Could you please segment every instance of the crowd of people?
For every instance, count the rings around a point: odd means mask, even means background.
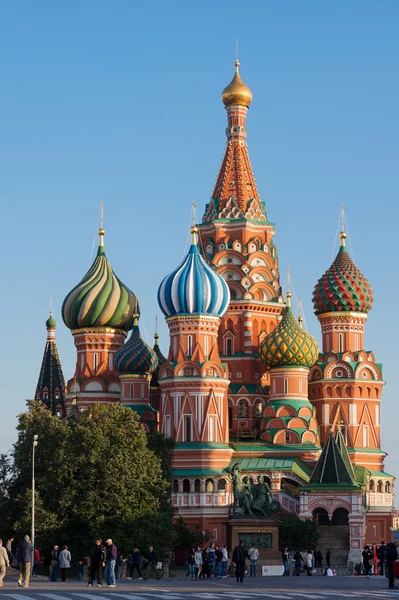
[[[362,555],[362,572],[368,579],[371,576],[387,576],[389,580],[389,588],[395,588],[395,579],[399,579],[399,542],[397,541],[386,544],[383,540],[380,545],[372,544],[371,546],[367,545],[363,548]],[[397,576],[395,576],[395,571],[397,571]]]

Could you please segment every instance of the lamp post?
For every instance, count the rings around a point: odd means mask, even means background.
[[[38,434],[33,436],[32,459],[32,526],[31,541],[33,548],[33,552],[34,554],[35,540],[35,449],[38,444]],[[33,557],[33,565],[34,563],[34,555]]]

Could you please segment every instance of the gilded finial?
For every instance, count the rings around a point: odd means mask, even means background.
[[[243,82],[239,73],[239,69],[240,63],[237,58],[235,62],[235,74],[230,84],[222,91],[222,100],[225,106],[239,105],[249,107],[252,101],[252,92],[248,86]]]
[[[345,238],[346,240],[347,234],[343,231],[341,231],[340,235],[341,243],[341,247],[345,247],[346,245]]]
[[[286,297],[286,305],[287,307],[291,307],[291,299],[292,295],[291,292],[287,292]]]
[[[196,245],[197,244],[197,240],[198,228],[196,225],[193,225],[190,230],[191,234],[191,243],[192,245]]]
[[[103,240],[105,233],[105,231],[103,227],[104,209],[104,203],[102,199],[100,202],[100,227],[98,233],[98,234],[100,238],[99,242],[99,246],[104,246],[104,240]]]
[[[155,328],[154,341],[154,345],[157,345],[158,343],[159,336],[158,331],[158,317],[156,314],[155,319]]]
[[[298,323],[301,328],[303,325],[303,318],[304,317],[300,316],[298,318]]]

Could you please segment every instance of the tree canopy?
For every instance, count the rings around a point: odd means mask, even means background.
[[[10,460],[5,456],[0,457],[0,506],[6,510],[2,518],[2,529],[13,530],[21,536],[30,531],[31,513],[32,444],[34,435],[38,435],[38,444],[35,451],[36,509],[36,541],[43,549],[55,544],[68,543],[79,555],[76,560],[87,554],[95,536],[113,537],[121,552],[129,553],[133,544],[143,548],[151,544],[160,551],[173,545],[174,531],[172,525],[173,510],[170,501],[170,484],[167,476],[170,463],[171,443],[157,434],[149,442],[135,412],[118,404],[94,405],[74,419],[59,419],[38,403],[31,402],[28,411],[19,416],[18,437]]]
[[[317,522],[310,520],[302,520],[294,513],[287,513],[280,516],[279,529],[279,543],[281,548],[287,547],[291,550],[314,550],[316,547],[320,536]]]

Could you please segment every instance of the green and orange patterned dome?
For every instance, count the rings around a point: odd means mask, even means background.
[[[100,228],[99,232],[100,240],[96,258],[92,266],[83,278],[69,293],[64,300],[62,308],[62,315],[65,325],[71,330],[86,328],[108,327],[128,331],[133,328],[133,317],[135,313],[139,313],[137,297],[125,284],[123,284],[114,273],[106,256],[103,243],[104,229]]]
[[[297,321],[292,311],[290,304],[291,293],[287,293],[287,305],[285,313],[277,328],[267,336],[263,340],[259,349],[259,354],[262,361],[267,367],[272,368],[288,366],[296,366],[310,368],[317,361],[319,352],[317,343],[312,336],[305,331]]]
[[[139,374],[152,373],[156,370],[158,363],[158,357],[156,351],[143,341],[140,334],[137,315],[135,316],[133,329],[129,341],[117,351],[114,357],[114,365],[117,371],[122,374]]]
[[[325,273],[319,280],[315,287],[313,294],[313,302],[316,315],[324,314],[330,312],[359,312],[366,313],[371,309],[373,300],[372,291],[371,287],[367,280],[353,262],[348,253],[345,244],[346,233],[341,232],[341,247],[333,263]]]

